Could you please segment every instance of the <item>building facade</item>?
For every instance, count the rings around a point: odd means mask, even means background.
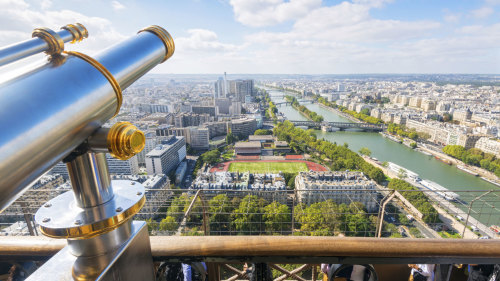
[[[146,168],[148,175],[152,175],[163,174],[167,175],[176,168],[178,164],[186,158],[186,142],[184,136],[171,136],[166,140],[162,141],[162,144],[158,146],[146,155]]]
[[[378,195],[375,182],[366,178],[362,172],[336,171],[330,171],[326,172],[299,172],[295,179],[295,188],[300,203],[310,204],[331,199],[338,204],[349,204],[353,202],[360,202],[365,205],[368,212],[373,212],[377,210]]]

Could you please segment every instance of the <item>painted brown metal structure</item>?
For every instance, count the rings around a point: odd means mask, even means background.
[[[377,238],[332,237],[275,236],[154,236],[150,238],[152,253],[155,260],[184,261],[204,260],[210,262],[239,262],[243,261],[289,263],[311,263],[332,261],[342,261],[342,263],[358,263],[364,261],[368,261],[372,263],[391,263],[402,264],[416,262],[439,263],[443,264],[456,263],[500,263],[500,241],[495,239],[478,241],[473,239],[433,239]],[[66,241],[42,237],[1,237],[0,242],[0,259],[5,260],[45,259],[56,253],[66,245]]]

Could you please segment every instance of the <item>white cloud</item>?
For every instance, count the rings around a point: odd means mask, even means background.
[[[494,9],[486,6],[472,11],[471,12],[471,16],[477,19],[484,19],[488,17],[494,13]]]
[[[360,4],[372,7],[377,7],[377,8],[382,6],[386,3],[389,3],[394,1],[392,0],[353,0],[353,3]]]
[[[267,73],[320,73],[427,72],[496,72],[500,71],[491,62],[500,60],[495,50],[500,39],[500,26],[469,26],[455,30],[455,34],[441,35],[443,26],[440,22],[426,20],[412,21],[375,19],[370,14],[370,10],[382,5],[385,1],[356,1],[352,2],[343,2],[335,6],[316,8],[296,21],[288,32],[273,32],[265,31],[245,36],[247,48],[254,59],[247,68],[260,69]],[[449,21],[461,19],[459,14],[456,18]]]
[[[112,6],[115,11],[121,10],[127,8],[124,5],[119,2],[115,0],[116,1],[112,1]]]
[[[195,52],[199,54],[206,52],[229,52],[234,51],[238,48],[236,45],[223,43],[219,41],[216,33],[210,30],[202,29],[191,29],[187,31],[189,35],[188,37],[180,37],[175,39],[176,49],[181,52]]]
[[[312,10],[321,6],[321,0],[292,0],[288,1],[280,0],[229,0],[232,7],[237,21],[245,25],[256,27],[259,27],[272,25],[290,20],[295,20],[305,15]]]
[[[500,0],[486,0],[486,3],[490,5],[500,5]]]
[[[51,0],[42,0],[40,4],[42,9],[44,10],[49,9],[52,5],[53,4]]]
[[[31,38],[31,33],[34,28],[41,27],[47,27],[57,31],[62,26],[67,24],[79,22],[85,26],[89,32],[89,38],[77,44],[66,44],[65,49],[76,49],[86,52],[94,52],[105,48],[125,38],[126,37],[115,30],[112,24],[109,20],[98,17],[92,17],[70,10],[51,10],[49,9],[41,10],[34,7],[22,0],[0,0],[0,46],[2,46]]]

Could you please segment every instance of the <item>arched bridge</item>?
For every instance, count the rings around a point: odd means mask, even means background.
[[[385,129],[385,125],[381,124],[360,123],[342,122],[329,122],[323,121],[325,122],[302,121],[296,121],[288,120],[296,126],[306,126],[310,128],[319,128],[323,126],[328,126],[334,128],[338,128],[339,130],[354,129],[359,129],[365,131],[382,131]]]
[[[291,102],[287,101],[282,101],[284,102],[279,102],[273,103],[277,106],[284,105],[291,105]],[[309,103],[315,103],[315,101],[313,100],[300,100],[299,102],[300,104]]]

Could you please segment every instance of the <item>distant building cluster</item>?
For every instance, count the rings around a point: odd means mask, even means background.
[[[194,189],[202,189],[206,192],[220,190],[233,190],[240,191],[238,190],[251,191],[269,191],[286,190],[286,184],[285,179],[282,173],[277,173],[257,174],[246,172],[242,173],[236,172],[216,172],[212,173],[206,172],[204,173],[199,173],[198,177],[194,180],[192,187]],[[277,194],[269,193],[260,193],[258,194],[267,199],[271,198]]]
[[[386,123],[394,123],[427,135],[429,142],[439,146],[452,145],[461,145],[468,149],[477,148],[483,151],[500,157],[499,141],[500,133],[500,86],[478,86],[467,84],[450,84],[442,85],[432,82],[415,82],[399,81],[394,79],[367,81],[360,82],[355,80],[329,81],[322,81],[291,79],[263,82],[270,86],[292,90],[306,95],[320,95],[327,100],[358,113],[362,112],[373,117],[380,119]]]
[[[297,198],[300,203],[310,204],[331,199],[338,204],[349,204],[353,202],[359,202],[363,203],[369,212],[373,212],[377,210],[378,194],[376,190],[376,183],[365,176],[362,172],[342,171],[329,171],[327,172],[299,172],[295,179],[295,189],[297,193]]]

